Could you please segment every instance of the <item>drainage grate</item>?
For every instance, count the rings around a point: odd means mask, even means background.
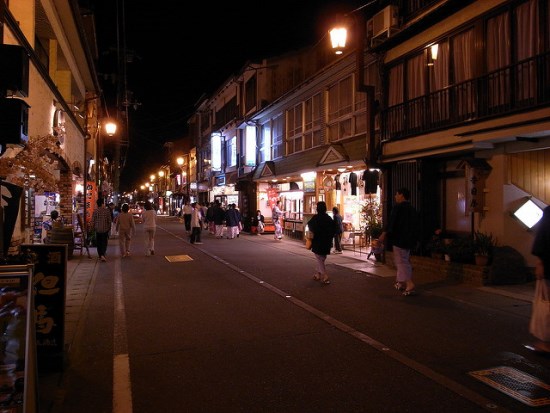
[[[174,255],[170,256],[165,256],[166,260],[170,262],[179,262],[192,261],[193,259],[188,255]]]
[[[531,407],[537,407],[550,405],[550,385],[533,376],[511,367],[502,366],[489,369],[469,372],[470,375],[483,382]]]

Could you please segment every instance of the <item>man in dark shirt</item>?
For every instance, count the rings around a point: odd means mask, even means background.
[[[395,288],[403,292],[404,296],[415,295],[415,285],[412,280],[412,266],[410,262],[410,250],[415,247],[417,241],[418,229],[418,219],[416,211],[409,201],[410,197],[410,191],[406,188],[401,188],[396,191],[395,198],[396,205],[392,209],[387,227],[378,240],[382,242],[387,238],[389,243],[393,246],[394,261],[397,269]]]

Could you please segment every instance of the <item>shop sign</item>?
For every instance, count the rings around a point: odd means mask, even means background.
[[[85,204],[86,202],[86,221],[87,223],[91,222],[92,215],[94,210],[95,210],[97,198],[96,193],[96,186],[95,182],[87,182],[86,185]]]
[[[278,199],[279,193],[277,189],[275,188],[267,188],[268,203],[270,208],[273,209],[275,206]]]
[[[67,244],[22,244],[21,250],[34,255],[32,262],[34,266],[34,275],[32,279],[34,290],[34,306],[38,363],[61,362],[64,346],[65,324],[65,303],[68,249]]]
[[[315,181],[304,181],[303,184],[303,191],[306,192],[310,193],[315,192]]]
[[[487,171],[477,167],[466,167],[466,180],[467,194],[466,199],[469,212],[484,212],[484,190]]]

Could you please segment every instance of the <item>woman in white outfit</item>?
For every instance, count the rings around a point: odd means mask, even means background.
[[[281,240],[283,236],[282,222],[282,218],[284,215],[284,211],[280,209],[281,202],[282,201],[278,200],[272,210],[272,220],[274,224],[275,228],[274,238],[277,240]]]
[[[145,205],[145,210],[142,214],[142,220],[144,228],[146,232],[146,256],[154,255],[154,240],[156,229],[156,212],[153,208],[151,202],[147,201]]]

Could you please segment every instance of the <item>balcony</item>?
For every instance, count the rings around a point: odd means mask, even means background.
[[[382,142],[401,139],[488,119],[501,117],[538,108],[550,104],[550,53],[545,53],[487,74],[405,102],[382,111],[381,115],[382,129]]]

